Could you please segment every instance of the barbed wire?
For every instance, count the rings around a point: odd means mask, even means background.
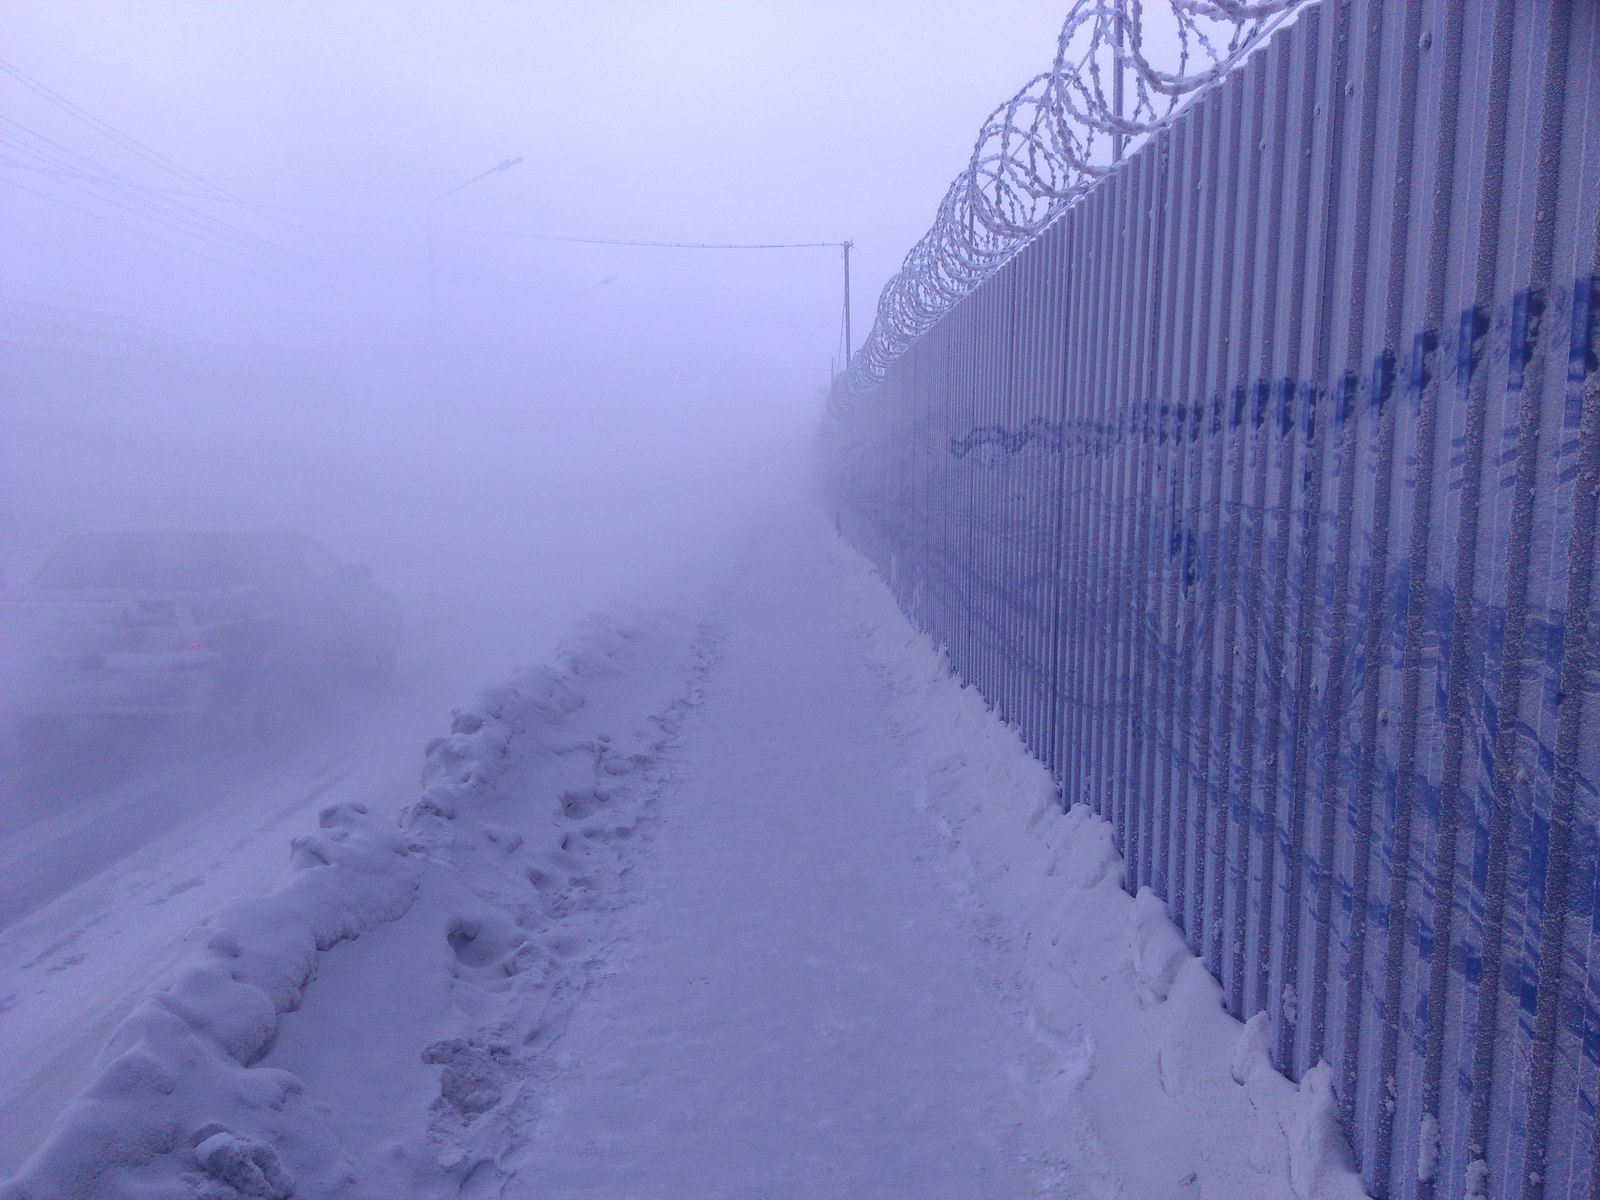
[[[1053,64],[993,111],[982,125],[968,166],[949,186],[930,229],[907,254],[900,270],[882,290],[870,335],[833,382],[829,405],[836,413],[875,386],[911,343],[1097,183],[1124,157],[1130,146],[1171,122],[1189,96],[1225,75],[1291,12],[1308,0],[1118,0],[1076,0],[1062,25]],[[1168,48],[1165,55],[1150,52],[1158,44]]]

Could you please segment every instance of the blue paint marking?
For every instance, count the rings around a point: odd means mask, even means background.
[[[1452,980],[1446,1012],[1428,1013],[1426,994],[1413,988],[1401,994],[1400,1087],[1419,1070],[1422,1038],[1444,1028],[1448,1108],[1470,1090],[1470,1031],[1451,1027],[1480,985],[1505,989],[1508,1026],[1491,1035],[1527,1044],[1537,1000],[1538,923],[1548,854],[1553,715],[1572,700],[1557,690],[1565,637],[1558,564],[1538,557],[1564,553],[1565,529],[1540,527],[1524,644],[1525,697],[1521,712],[1500,713],[1497,681],[1508,619],[1501,599],[1507,538],[1504,499],[1480,530],[1480,580],[1459,614],[1449,556],[1454,515],[1443,499],[1463,486],[1465,405],[1476,388],[1492,387],[1489,431],[1483,444],[1483,493],[1503,499],[1517,475],[1517,393],[1540,373],[1564,368],[1568,382],[1559,428],[1542,434],[1540,488],[1575,486],[1584,389],[1600,358],[1600,275],[1577,279],[1570,291],[1527,290],[1375,354],[1364,377],[1245,379],[1199,400],[1151,396],[1113,415],[1005,421],[1006,401],[981,409],[987,423],[916,415],[914,457],[893,459],[874,481],[879,449],[906,430],[885,422],[852,450],[860,474],[852,534],[892,561],[896,584],[968,674],[1025,726],[1055,706],[1068,728],[1077,719],[1098,743],[1080,748],[1071,771],[1099,794],[1107,770],[1135,764],[1136,778],[1161,780],[1164,761],[1179,764],[1165,711],[1132,695],[1135,670],[1151,695],[1212,679],[1220,663],[1195,659],[1179,650],[1189,637],[1219,646],[1222,616],[1193,597],[1233,597],[1240,665],[1253,655],[1260,702],[1270,679],[1306,655],[1326,656],[1335,522],[1328,486],[1306,449],[1330,432],[1374,446],[1379,428],[1399,423],[1392,475],[1378,479],[1376,449],[1335,453],[1321,471],[1358,470],[1347,604],[1346,719],[1331,728],[1311,696],[1285,681],[1280,722],[1311,721],[1310,742],[1342,741],[1333,778],[1342,790],[1353,786],[1362,751],[1354,718],[1365,701],[1369,652],[1380,658],[1374,752],[1375,877],[1364,906],[1357,905],[1350,875],[1353,798],[1325,798],[1338,811],[1340,849],[1330,864],[1304,853],[1308,879],[1331,869],[1333,968],[1346,971],[1353,927],[1369,922],[1368,960],[1381,979],[1381,958],[1393,948],[1418,958],[1446,954]],[[1211,809],[1247,835],[1247,864],[1233,835],[1223,876],[1227,931],[1234,910],[1262,893],[1260,848],[1270,839],[1280,858],[1270,883],[1279,903],[1295,899],[1284,894],[1286,785],[1269,828],[1258,773],[1274,769],[1287,780],[1294,728],[1257,728],[1253,763],[1229,767],[1220,729],[1207,754],[1212,789],[1231,779],[1233,796],[1214,795]],[[1393,942],[1386,875],[1393,849],[1384,840],[1400,792],[1396,757],[1400,667],[1414,572],[1429,575],[1419,593],[1425,629],[1417,777],[1408,781],[1417,809],[1409,904],[1416,916]],[[1442,734],[1429,724],[1445,711],[1443,666],[1454,638],[1470,637],[1454,943],[1431,927],[1436,882],[1427,845],[1437,835]],[[1501,721],[1512,721],[1526,778],[1516,786],[1503,979],[1483,981],[1484,890],[1488,882],[1488,789]],[[1586,1067],[1576,1096],[1592,1118],[1600,1068],[1600,878],[1585,879],[1570,914],[1592,941],[1576,953],[1560,1013],[1563,1053]],[[1088,631],[1108,622],[1107,604],[1129,603],[1131,614],[1110,649],[1086,649],[1091,675],[1065,696],[1054,651],[1061,572],[1110,571],[1125,583],[1103,587],[1104,574],[1069,600]],[[1585,748],[1575,783],[1581,828],[1577,859],[1593,872],[1600,787],[1593,776],[1600,706],[1592,682],[1584,698]],[[1443,453],[1432,497],[1441,506],[1425,563],[1396,552],[1412,519],[1421,454]],[[1389,489],[1391,553],[1384,595],[1375,594],[1370,526],[1374,497]],[[1411,433],[1427,387],[1449,386],[1456,401],[1441,407],[1438,448],[1417,446]],[[1160,884],[1164,840],[1181,827],[1158,803],[1148,804],[1138,841],[1153,836]],[[1229,483],[1213,512],[1210,486],[1191,496],[1195,462],[1243,481],[1236,503]],[[1318,555],[1312,629],[1298,630],[1302,573]],[[1075,523],[1073,506],[1105,502],[1114,488],[1113,536],[1094,520]],[[1218,712],[1236,731],[1261,718],[1244,708],[1245,676],[1236,679],[1233,713]],[[1355,1102],[1358,1146],[1379,1118],[1379,1103],[1369,1094]],[[1565,360],[1544,366],[1540,340],[1568,323]],[[1515,1089],[1495,1094],[1513,1145],[1521,1122],[1512,1109],[1523,1101]],[[1122,822],[1140,821],[1139,801],[1111,794],[1105,812]],[[1285,561],[1288,579],[1251,579],[1245,565],[1258,553],[1266,572]],[[1390,1015],[1372,988],[1364,995],[1364,1029]],[[1383,605],[1376,647],[1359,634],[1373,604]],[[1270,918],[1256,914],[1248,936],[1270,936]],[[1376,1065],[1364,1050],[1357,1077],[1370,1080]],[[1192,610],[1202,632],[1184,631],[1180,618]],[[1197,867],[1211,850],[1197,843],[1189,857]],[[932,370],[919,387],[950,387]],[[1134,830],[1118,829],[1122,845],[1137,847]],[[1288,518],[1291,544],[1279,542],[1279,522]],[[1391,413],[1398,386],[1410,402]],[[1231,976],[1231,948],[1216,956]],[[1509,1045],[1501,1056],[1509,1064],[1523,1051]],[[1015,457],[1062,467],[1023,467]],[[1096,465],[1068,474],[1072,460]]]

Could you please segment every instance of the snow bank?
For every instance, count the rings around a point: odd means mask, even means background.
[[[362,1193],[368,1147],[352,1145],[335,1120],[339,1096],[310,1092],[299,1074],[273,1066],[273,1051],[336,947],[394,927],[429,926],[425,941],[455,974],[491,991],[521,972],[532,972],[535,993],[559,977],[565,954],[558,910],[589,882],[575,828],[600,839],[617,836],[620,825],[596,815],[661,750],[682,713],[695,631],[664,622],[615,616],[590,619],[568,642],[554,664],[523,672],[454,713],[450,732],[426,746],[421,798],[387,829],[360,805],[334,804],[322,810],[317,830],[293,840],[284,881],[271,894],[234,901],[187,935],[185,957],[117,1029],[102,1056],[96,1077],[60,1116],[48,1138],[0,1193],[7,1200],[68,1200],[170,1196],[218,1200]],[[496,1106],[503,1054],[490,1038],[457,1036],[410,1048],[410,1059],[437,1066],[437,1112],[463,1126]],[[429,962],[411,961],[382,985],[406,988],[406,975],[426,976]],[[339,1045],[316,1042],[314,1058],[339,1058]],[[519,781],[507,798],[511,777],[531,770],[538,782]],[[580,770],[538,770],[577,760]],[[360,1013],[364,997],[340,997]]]
[[[940,652],[909,624],[869,564],[838,541],[834,560],[849,589],[856,622],[885,685],[899,727],[926,766],[914,799],[938,821],[946,848],[962,864],[988,937],[1023,946],[1027,977],[1019,981],[1034,1024],[1058,1057],[1062,1085],[1073,1092],[1069,1112],[1085,1121],[1090,1156],[1107,1164],[1105,1195],[1212,1197],[1219,1200],[1357,1200],[1365,1195],[1337,1120],[1327,1067],[1315,1067],[1297,1086],[1270,1066],[1264,1018],[1241,1024],[1223,1009],[1221,992],[1168,917],[1165,904],[1148,889],[1129,897],[1110,825],[1081,804],[1063,813],[1055,784],[1012,729],[997,720],[979,693],[954,678]]]
[[[404,914],[414,897],[418,873],[414,851],[398,831],[382,828],[360,807],[332,804],[321,812],[318,831],[293,841],[288,879],[271,895],[236,900],[188,935],[186,958],[117,1029],[103,1053],[96,1078],[64,1111],[46,1142],[1,1194],[11,1200],[156,1194],[176,1183],[205,1198],[241,1195],[278,1198],[293,1195],[293,1180],[280,1161],[281,1148],[327,1175],[338,1172],[338,1153],[291,1075],[254,1068],[273,1040],[280,1017],[298,1007],[324,950]]]

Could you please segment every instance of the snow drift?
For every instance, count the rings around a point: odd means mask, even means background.
[[[909,623],[869,562],[839,541],[832,556],[850,594],[848,605],[885,685],[887,701],[925,766],[918,799],[938,819],[950,853],[963,860],[977,907],[991,920],[1002,920],[1027,960],[1022,983],[1033,1022],[1056,1043],[1095,1157],[1103,1158],[1107,1197],[1179,1194],[1228,1200],[1293,1196],[1301,1200],[1357,1200],[1366,1196],[1340,1128],[1326,1065],[1315,1067],[1297,1086],[1271,1067],[1259,1022],[1241,1024],[1223,1009],[1221,988],[1189,950],[1161,900],[1147,889],[1130,897],[1110,825],[1081,803],[1063,811],[1055,784],[1015,731],[998,719],[979,692],[954,677],[943,654]]]
[[[418,927],[400,971],[411,978],[442,969],[456,982],[490,992],[521,975],[520,997],[569,998],[574,919],[603,880],[608,842],[630,835],[650,794],[656,766],[689,702],[701,632],[667,617],[593,617],[571,637],[553,665],[524,671],[454,713],[450,732],[426,746],[421,797],[388,829],[358,804],[330,804],[321,812],[318,829],[293,840],[285,880],[271,894],[234,901],[188,934],[186,957],[122,1023],[103,1052],[96,1077],[63,1112],[47,1140],[0,1193],[7,1200],[60,1200],[185,1195],[211,1200],[370,1193],[369,1147],[351,1143],[339,1119],[340,1096],[274,1064],[289,1013],[296,1020],[335,948],[389,928]],[[428,1011],[436,1035],[419,1046],[384,1045],[384,1052],[431,1070],[437,1093],[415,1162],[403,1164],[413,1180],[469,1173],[476,1160],[451,1146],[501,1101],[517,1053],[487,1033],[486,1008]],[[408,980],[377,977],[340,1002],[363,1013],[375,988],[406,989]],[[341,1044],[323,1042],[312,1056],[337,1076],[361,1065],[341,1062]]]

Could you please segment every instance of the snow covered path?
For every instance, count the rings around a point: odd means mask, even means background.
[[[130,1200],[134,1197],[562,1200],[1029,1200],[1357,1200],[1325,1066],[1295,1085],[1270,1068],[1263,1018],[1240,1025],[1153,895],[1127,896],[1110,828],[1082,805],[1064,813],[1049,774],[908,624],[879,578],[809,512],[773,522],[722,580],[655,614],[607,614],[582,623],[550,665],[521,672],[454,713],[450,734],[427,742],[421,797],[394,818],[337,786],[268,896],[236,900],[188,933],[166,978],[113,1033],[95,1076],[0,1195],[5,1200]]]
[[[961,913],[934,823],[913,804],[914,750],[896,732],[858,632],[845,623],[812,528],[765,550],[727,607],[726,630],[699,709],[685,728],[683,761],[664,794],[651,851],[639,868],[641,900],[625,911],[608,972],[557,1047],[561,1073],[506,1195],[681,1198],[782,1196],[1011,1197],[1067,1194],[1060,1126],[1052,1120],[1063,1092],[1052,1055],[1020,1022],[1015,997],[995,988],[993,953]]]

